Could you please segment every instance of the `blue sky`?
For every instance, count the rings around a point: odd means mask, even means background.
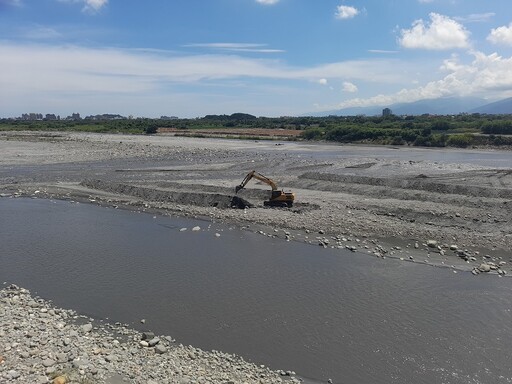
[[[30,112],[60,114],[64,117],[76,111],[84,115],[106,113],[151,117],[166,115],[187,117],[244,112],[262,116],[297,115],[357,106],[388,105],[395,103],[450,96],[476,96],[492,101],[512,96],[512,0],[152,0],[0,0],[0,117],[11,117]]]

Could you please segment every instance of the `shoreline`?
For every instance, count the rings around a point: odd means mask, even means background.
[[[41,384],[50,383],[60,384],[69,383],[99,383],[116,384],[126,382],[146,384],[211,382],[220,383],[283,383],[298,383],[303,382],[292,372],[276,371],[247,362],[242,357],[217,351],[208,352],[189,346],[178,344],[169,336],[154,335],[151,331],[141,332],[120,323],[110,324],[79,315],[75,311],[53,307],[51,302],[31,295],[29,291],[12,284],[0,289],[0,376],[8,382]]]
[[[90,204],[108,208],[119,209],[155,215],[180,217],[203,221],[207,223],[219,222],[258,234],[265,237],[304,243],[311,246],[318,246],[328,249],[348,250],[363,257],[368,256],[383,259],[388,258],[438,268],[452,269],[454,273],[461,272],[471,273],[476,276],[482,273],[502,277],[512,277],[512,270],[506,261],[512,261],[508,252],[502,249],[496,249],[460,248],[454,244],[440,243],[436,240],[414,241],[395,238],[382,238],[365,236],[359,237],[355,235],[335,235],[327,233],[321,229],[317,231],[302,228],[298,229],[281,228],[276,226],[270,226],[255,220],[227,220],[223,218],[216,218],[203,212],[191,212],[188,206],[174,206],[170,207],[162,203],[135,201],[116,194],[100,195],[83,194],[87,192],[94,193],[98,191],[79,188],[71,193],[64,194],[53,189],[41,191],[32,186],[32,190],[28,189],[13,192],[5,189],[0,194],[0,198],[30,198],[67,201],[73,203]]]

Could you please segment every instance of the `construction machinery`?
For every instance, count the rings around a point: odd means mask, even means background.
[[[271,192],[270,199],[264,202],[264,206],[281,207],[291,207],[293,204],[295,196],[293,192],[285,192],[281,190],[278,190],[276,183],[271,179],[255,171],[252,171],[247,174],[243,180],[240,185],[236,186],[235,193],[237,193],[246,186],[247,183],[253,178],[261,181],[265,183],[271,187]]]

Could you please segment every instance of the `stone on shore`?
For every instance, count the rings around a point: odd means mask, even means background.
[[[438,242],[435,240],[428,240],[427,243],[426,243],[429,248],[437,248],[438,246]]]

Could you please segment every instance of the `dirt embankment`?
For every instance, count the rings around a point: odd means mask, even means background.
[[[466,162],[462,163],[441,162],[425,159],[427,153],[414,149],[407,149],[407,159],[401,159],[405,154],[366,147],[351,147],[343,152],[332,146],[299,144],[276,146],[271,143],[237,142],[220,140],[181,138],[169,136],[139,136],[68,134],[49,140],[42,135],[27,134],[6,140],[0,137],[0,150],[5,149],[9,155],[0,161],[0,189],[9,194],[23,194],[72,199],[83,199],[102,204],[125,205],[133,209],[154,210],[169,214],[195,216],[237,224],[269,236],[281,234],[284,238],[372,254],[381,257],[393,257],[437,265],[453,266],[476,272],[489,269],[502,274],[510,272],[512,241],[512,171],[507,168],[492,168]],[[269,187],[253,181],[236,196],[233,189],[249,171],[254,169],[273,178],[285,191],[294,190],[297,202],[292,209],[272,209],[262,207],[269,194]]]

